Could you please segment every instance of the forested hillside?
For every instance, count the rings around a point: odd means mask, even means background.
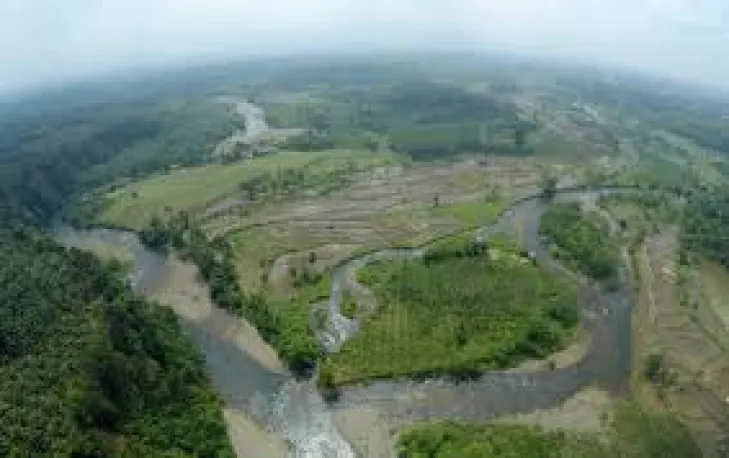
[[[308,86],[302,81],[294,87],[298,91],[294,100],[261,100],[269,113],[270,123],[283,127],[306,127],[308,133],[290,140],[288,147],[293,149],[349,147],[379,148],[381,142],[386,142],[393,151],[410,155],[417,160],[425,160],[451,158],[459,154],[489,151],[512,155],[529,155],[528,135],[538,127],[533,121],[520,119],[515,104],[499,100],[492,94],[474,94],[457,85],[437,83],[410,76],[406,79],[396,79],[397,83],[356,86]],[[370,79],[379,81],[373,74]]]
[[[119,102],[107,98],[97,103],[81,103],[11,118],[0,124],[0,160],[4,164],[0,171],[0,192],[15,205],[16,210],[42,219],[57,212],[70,195],[102,185],[140,177],[163,170],[173,165],[182,166],[205,162],[218,142],[230,134],[242,121],[227,111],[224,105],[193,95],[185,99],[159,96]]]
[[[0,156],[0,390],[0,455],[13,457],[44,456],[104,457],[109,456],[162,456],[217,457],[233,456],[221,411],[221,402],[210,386],[202,359],[182,334],[173,312],[140,299],[128,289],[117,266],[105,265],[87,253],[59,246],[41,231],[72,194],[115,177],[143,174],[178,161],[195,161],[202,157],[208,143],[231,128],[219,118],[204,116],[194,108],[176,109],[132,104],[88,106],[46,116],[16,117],[2,125]],[[201,132],[189,128],[190,117],[207,119],[211,124],[199,124]],[[146,147],[163,154],[150,155]]]

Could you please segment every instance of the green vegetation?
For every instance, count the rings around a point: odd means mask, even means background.
[[[391,230],[395,235],[387,241],[393,246],[411,247],[422,245],[441,235],[443,231],[431,228],[434,222],[456,223],[461,230],[482,226],[494,221],[501,214],[508,203],[507,199],[495,199],[487,201],[479,199],[471,201],[460,202],[448,205],[442,204],[435,206],[420,206],[379,214],[372,218],[372,224],[385,232]]]
[[[688,202],[683,215],[681,239],[683,250],[692,251],[699,253],[709,259],[718,262],[724,266],[729,268],[729,239],[726,235],[729,226],[725,211],[729,205],[729,192],[725,189],[718,189],[710,192],[699,192]]]
[[[646,413],[636,403],[626,403],[618,409],[612,430],[607,435],[569,433],[558,431],[546,431],[536,427],[488,424],[484,425],[470,425],[454,423],[436,423],[419,426],[405,431],[400,435],[398,444],[399,456],[405,458],[444,458],[448,457],[477,458],[504,457],[525,458],[561,458],[565,457],[602,458],[614,457],[635,458],[653,457],[670,458],[698,458],[702,454],[684,427],[675,419],[667,415]]]
[[[339,388],[335,382],[333,372],[329,364],[324,363],[320,366],[316,381],[317,389],[321,393],[323,398],[328,402],[336,401],[341,394]]]
[[[296,248],[292,241],[273,236],[269,228],[253,228],[248,230],[230,234],[226,237],[233,250],[236,269],[239,273],[239,282],[244,291],[249,294],[265,292],[269,280],[268,276],[273,264],[278,257]],[[299,248],[311,248],[299,244]]]
[[[384,84],[380,82],[361,85],[309,85],[302,81],[300,90],[303,96],[262,100],[269,114],[269,120],[275,125],[283,127],[306,127],[308,132],[290,141],[289,149],[313,150],[337,147],[351,147],[377,150],[388,144],[393,151],[408,154],[417,160],[452,157],[459,154],[480,152],[485,150],[514,155],[529,155],[528,135],[537,128],[533,122],[520,119],[514,105],[499,100],[491,94],[475,94],[458,85],[432,82],[422,78],[395,78]]]
[[[640,117],[646,125],[665,130],[691,140],[704,147],[729,154],[729,121],[726,116],[726,98],[713,93],[701,91],[694,88],[652,80],[643,80],[633,79],[618,85],[611,82],[600,82],[575,79],[571,81],[573,87],[592,100],[611,108],[616,108]]]
[[[599,217],[587,214],[582,211],[579,203],[565,203],[552,206],[541,218],[539,232],[557,247],[554,251],[556,257],[565,261],[570,265],[591,278],[609,284],[615,280],[619,263],[619,253],[615,244],[610,238],[606,223],[601,221]]]
[[[211,389],[201,359],[182,335],[176,319],[170,310],[144,302],[126,289],[115,266],[105,266],[88,254],[75,249],[67,250],[30,230],[4,230],[0,231],[0,256],[3,261],[0,277],[0,404],[3,420],[0,424],[0,448],[5,456],[170,456],[191,457],[208,456],[233,457],[221,412],[221,402]]]
[[[342,292],[341,311],[342,315],[350,319],[356,318],[358,310],[358,304],[356,299],[354,295],[346,290]]]
[[[353,172],[402,160],[389,151],[408,154],[417,160],[446,159],[465,153],[562,154],[570,159],[611,155],[640,156],[634,171],[630,161],[598,179],[675,189],[689,197],[683,227],[683,246],[729,266],[725,218],[726,192],[718,188],[728,165],[697,145],[727,151],[725,106],[704,96],[662,84],[638,84],[617,76],[618,85],[577,72],[434,56],[423,62],[353,64],[348,61],[288,64],[270,62],[201,70],[139,82],[80,86],[0,107],[0,450],[7,456],[159,456],[220,457],[233,456],[222,421],[220,403],[205,375],[202,361],[183,337],[171,312],[139,299],[122,283],[119,265],[105,265],[78,250],[65,250],[40,233],[64,209],[67,219],[77,224],[96,222],[141,229],[146,243],[162,249],[172,246],[197,263],[217,304],[252,321],[296,371],[309,371],[320,356],[308,326],[310,303],[327,295],[329,276],[297,271],[298,291],[293,301],[275,301],[242,287],[228,240],[211,239],[179,212],[211,211],[296,196],[298,192],[324,193],[348,184]],[[362,272],[374,285],[382,307],[355,339],[320,368],[319,388],[334,395],[338,384],[379,377],[446,374],[464,378],[487,368],[511,366],[526,357],[539,357],[565,344],[577,319],[574,292],[509,250],[447,241],[421,262],[376,264]],[[226,91],[261,97],[273,123],[309,129],[281,147],[306,153],[281,153],[245,162],[211,165],[214,147],[244,122],[213,98]],[[657,419],[629,409],[617,420],[618,456],[696,456],[682,429],[669,419]],[[560,249],[593,274],[608,275],[611,253],[592,253],[605,239],[595,227],[575,230],[579,247],[563,235]],[[489,218],[488,209],[461,204],[447,207],[438,204],[430,212],[468,224]],[[268,100],[287,92],[305,94],[302,113],[290,109],[299,102]],[[471,446],[467,444],[449,455],[466,456]],[[563,228],[556,223],[552,229],[557,243]],[[444,455],[439,447],[425,451],[430,456]],[[573,107],[573,100],[586,100],[585,107]],[[517,456],[530,456],[516,443]],[[451,430],[441,443],[459,435]],[[337,146],[348,150],[319,151]]]
[[[463,227],[472,227],[485,224],[496,219],[503,211],[507,204],[506,200],[499,199],[486,202],[480,201],[459,202],[451,205],[438,206],[430,210],[431,217],[452,217],[458,220]]]
[[[108,184],[120,177],[140,177],[173,164],[203,162],[209,145],[228,135],[235,122],[220,105],[206,103],[192,95],[171,104],[167,91],[151,92],[138,88],[113,93],[101,89],[80,93],[49,95],[47,99],[27,101],[0,123],[0,273],[0,411],[0,449],[6,457],[38,456],[113,457],[144,456],[233,457],[223,421],[220,398],[212,391],[202,360],[184,337],[172,312],[135,297],[123,282],[119,264],[106,265],[78,250],[65,250],[38,231],[72,198],[99,184]]]
[[[92,189],[93,187],[135,179],[166,169],[173,165],[186,166],[205,162],[216,143],[230,134],[241,121],[226,112],[224,106],[192,95],[189,99],[173,101],[165,98],[139,98],[122,103],[70,104],[59,113],[53,114],[54,109],[45,110],[40,114],[17,118],[6,124],[0,124],[0,156],[15,163],[14,168],[4,168],[0,173],[0,181],[9,184],[15,183],[27,191],[12,194],[16,197],[24,196],[23,206],[46,212],[55,212],[66,203],[62,197]],[[83,206],[74,209],[69,216],[82,220],[98,209],[94,206]]]
[[[360,273],[360,280],[372,287],[378,299],[378,311],[365,322],[360,333],[345,344],[341,352],[330,356],[335,382],[339,384],[353,383],[375,378],[414,376],[446,375],[458,378],[470,378],[487,369],[512,367],[525,358],[541,358],[562,347],[571,339],[578,320],[575,287],[559,281],[513,252],[500,252],[494,256],[489,256],[485,245],[468,242],[464,244],[450,243],[430,250],[422,261],[401,262],[389,261],[377,262],[365,267]]]
[[[435,423],[414,428],[401,434],[398,443],[399,456],[403,458],[443,458],[448,457],[471,458],[551,458],[574,457],[592,458],[607,457],[604,446],[597,437],[561,432],[547,432],[535,427],[503,425],[472,425],[452,423]]]

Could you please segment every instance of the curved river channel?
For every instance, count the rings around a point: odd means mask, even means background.
[[[376,409],[388,418],[405,421],[443,419],[484,420],[508,414],[525,413],[557,406],[587,386],[597,386],[615,394],[625,393],[630,365],[630,295],[626,270],[622,269],[618,288],[608,293],[590,285],[582,286],[580,295],[584,328],[592,339],[581,361],[563,368],[527,372],[499,371],[486,373],[479,380],[457,384],[446,380],[408,381],[384,381],[343,390],[340,400],[332,405],[325,405],[311,382],[297,382],[285,372],[268,367],[243,346],[233,344],[228,335],[241,321],[216,308],[206,320],[193,320],[181,315],[182,328],[191,336],[206,359],[211,378],[225,400],[226,407],[245,412],[288,445],[290,455],[297,457],[353,457],[358,456],[336,428],[331,417],[338,411],[362,407]],[[175,261],[145,249],[133,233],[107,229],[77,230],[60,224],[55,231],[56,240],[66,245],[84,247],[91,243],[100,243],[122,249],[134,259],[129,283],[139,293],[150,296]],[[369,292],[352,280],[354,271],[373,259],[412,258],[422,255],[422,249],[396,249],[370,253],[348,261],[333,270],[328,333],[323,336],[325,347],[334,352],[358,330],[358,323],[342,316],[339,310],[342,292],[348,288],[358,297]],[[563,266],[550,257],[547,248],[540,242],[537,232],[540,217],[550,205],[535,195],[518,201],[505,210],[496,223],[480,228],[475,236],[484,241],[493,233],[506,230],[519,221],[523,230],[523,246],[535,255],[538,263],[556,275],[568,275]],[[594,198],[601,195],[636,191],[621,188],[579,189],[561,189],[554,202]]]

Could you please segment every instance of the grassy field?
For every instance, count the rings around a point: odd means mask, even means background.
[[[330,356],[329,366],[336,384],[350,384],[372,379],[431,375],[472,376],[485,369],[512,367],[525,358],[542,357],[565,346],[572,338],[578,320],[576,292],[572,285],[553,279],[546,272],[517,256],[491,256],[479,251],[449,244],[447,248],[432,252],[422,261],[401,262],[387,261],[371,264],[360,271],[361,280],[372,287],[378,299],[378,311],[364,323],[363,330],[344,346],[341,352]]]
[[[635,403],[627,402],[618,408],[612,429],[605,434],[577,433],[544,430],[537,427],[493,424],[473,425],[454,423],[435,423],[417,426],[401,433],[398,442],[399,456],[403,458],[444,458],[448,457],[471,458],[511,457],[518,458],[600,458],[616,457],[633,458],[654,457],[669,458],[696,458],[702,455],[683,426],[670,416],[665,415],[647,414]]]
[[[239,273],[240,284],[246,292],[261,292],[265,290],[268,283],[273,283],[274,289],[282,291],[290,290],[293,286],[285,277],[289,276],[288,272],[279,272],[284,268],[276,269],[273,263],[281,256],[291,252],[287,265],[299,268],[308,265],[307,258],[313,252],[316,257],[315,269],[320,272],[325,270],[342,258],[352,253],[358,247],[350,244],[345,244],[346,240],[338,240],[334,237],[328,240],[324,240],[320,237],[310,237],[305,234],[301,234],[285,226],[277,226],[264,228],[255,228],[234,233],[228,236],[234,253],[236,268]]]
[[[200,210],[217,201],[238,193],[242,194],[241,185],[245,180],[266,172],[274,174],[283,169],[306,170],[307,174],[325,175],[331,171],[340,169],[344,166],[351,166],[353,170],[398,162],[395,157],[388,154],[349,150],[331,150],[327,151],[302,153],[294,152],[284,152],[232,164],[216,164],[186,169],[180,169],[139,182],[131,184],[106,196],[111,202],[100,217],[101,222],[136,229],[142,227],[155,215],[171,214],[181,210],[192,211]]]
[[[390,235],[389,240],[393,246],[418,246],[440,235],[487,224],[494,221],[509,203],[504,199],[487,200],[483,198],[473,200],[435,206],[422,206],[392,211],[378,215],[372,219],[373,226],[382,232]]]
[[[508,203],[502,199],[495,199],[497,200],[461,202],[450,205],[435,207],[429,210],[430,215],[435,218],[442,217],[450,217],[455,219],[464,227],[470,227],[484,224],[495,220],[498,215],[504,210]]]

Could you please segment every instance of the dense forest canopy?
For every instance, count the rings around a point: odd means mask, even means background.
[[[0,128],[0,330],[0,450],[4,456],[68,456],[81,457],[126,456],[233,457],[223,420],[220,399],[212,390],[201,358],[182,333],[173,312],[136,297],[121,279],[120,266],[103,264],[91,255],[59,246],[38,229],[54,217],[73,194],[122,175],[144,174],[186,158],[192,161],[203,157],[208,144],[228,134],[232,126],[227,116],[214,116],[207,105],[191,99],[182,110],[163,98],[132,102],[70,105],[38,113],[25,112],[13,117],[6,115]],[[202,129],[196,133],[188,124],[194,119]],[[152,149],[140,153],[139,144]],[[210,123],[199,124],[200,115]]]
[[[115,266],[105,266],[88,253],[62,247],[31,229],[0,229],[0,405],[3,420],[0,424],[0,448],[5,456],[65,456],[88,457],[113,456],[158,456],[174,451],[180,456],[199,457],[233,456],[220,409],[221,402],[210,388],[202,360],[181,333],[177,320],[170,310],[147,303],[132,294],[121,280]]]
[[[263,98],[262,103],[267,107],[271,124],[283,127],[303,127],[309,129],[306,137],[312,148],[342,147],[355,145],[373,149],[378,147],[378,138],[389,143],[393,151],[408,154],[419,160],[452,158],[460,154],[490,151],[505,154],[528,155],[527,135],[538,128],[533,120],[520,118],[514,105],[499,99],[493,94],[473,93],[456,84],[430,81],[426,78],[412,78],[374,85],[314,86],[301,88],[298,101],[283,104]],[[308,144],[297,137],[290,148],[306,148]]]

